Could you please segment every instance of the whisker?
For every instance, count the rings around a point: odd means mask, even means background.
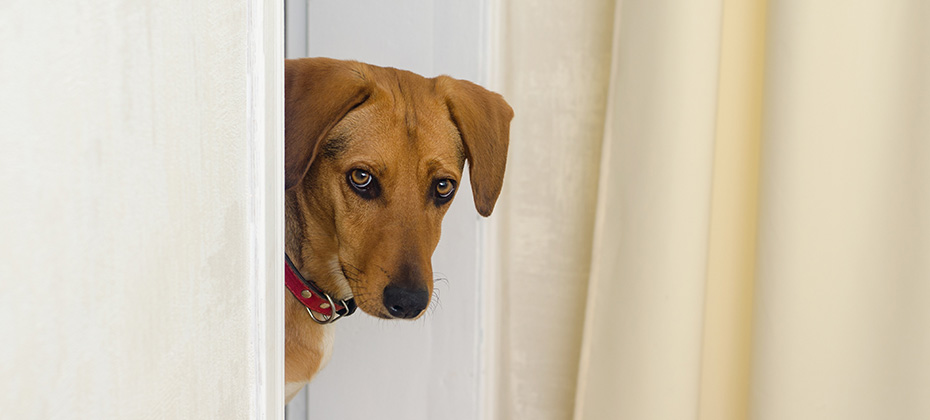
[[[364,271],[350,263],[346,262],[343,262],[343,265],[348,267],[356,271],[360,274],[364,274]]]
[[[434,287],[433,292],[431,299],[431,303],[429,307],[430,308],[429,312],[430,316],[438,308],[442,308],[442,303],[440,297],[440,291]]]

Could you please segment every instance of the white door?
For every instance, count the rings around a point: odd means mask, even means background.
[[[383,321],[361,313],[337,322],[333,357],[330,362],[289,408],[288,419],[364,418],[470,420],[480,418],[482,403],[482,322],[483,266],[481,248],[486,223],[475,210],[469,185],[461,185],[458,196],[444,219],[441,241],[433,257],[433,267],[440,280],[436,284],[441,303],[431,307],[430,312],[417,322]],[[291,57],[320,56],[354,60],[409,70],[428,77],[445,74],[487,85],[488,80],[488,31],[487,1],[453,2],[425,0],[407,2],[314,0],[307,1],[288,1],[288,53]]]
[[[281,244],[282,149],[280,111],[281,5],[265,1],[154,2],[118,1],[44,2],[13,0],[0,4],[0,278],[0,417],[14,419],[253,419],[283,417]]]

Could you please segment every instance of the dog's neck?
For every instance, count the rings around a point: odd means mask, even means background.
[[[285,218],[286,228],[285,251],[303,277],[311,281],[320,289],[329,294],[336,300],[349,299],[352,295],[352,291],[342,275],[342,269],[338,257],[338,246],[331,221],[326,222],[327,209],[317,208],[304,184],[287,191],[285,197]],[[307,217],[303,215],[321,215],[321,217]]]
[[[300,199],[297,187],[287,191],[285,195],[285,252],[289,255],[296,257],[302,254],[301,238],[304,238],[305,222],[301,212],[299,211],[300,205]]]
[[[320,325],[311,320],[304,307],[290,292],[285,291],[286,307],[285,311],[286,327],[286,357],[285,376],[288,402],[327,362],[331,354],[334,340],[334,325]],[[314,248],[309,239],[320,229],[314,225],[320,222],[303,219],[301,209],[306,207],[309,202],[305,192],[300,190],[304,187],[299,186],[285,192],[285,219],[286,227],[285,250],[301,273],[311,279],[323,290],[332,294],[334,298],[341,299],[348,297],[351,291],[332,286],[332,281],[317,273],[326,272],[318,267],[326,264],[319,264],[313,258]]]

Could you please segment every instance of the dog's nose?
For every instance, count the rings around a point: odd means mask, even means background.
[[[421,289],[409,289],[391,285],[387,285],[383,292],[383,303],[391,315],[397,318],[413,318],[420,314],[427,306],[429,302],[429,295],[427,290]]]

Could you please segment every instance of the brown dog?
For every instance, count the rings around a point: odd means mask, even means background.
[[[325,324],[352,312],[355,304],[366,313],[385,319],[419,317],[429,304],[433,286],[431,256],[439,240],[442,219],[460,183],[466,159],[469,163],[471,185],[477,210],[483,217],[491,214],[502,187],[512,110],[502,97],[472,83],[441,76],[430,80],[406,71],[332,59],[316,58],[287,60],[285,67],[286,193],[286,251],[302,281],[286,295],[286,392],[288,402],[327,361],[332,343],[332,326]]]

